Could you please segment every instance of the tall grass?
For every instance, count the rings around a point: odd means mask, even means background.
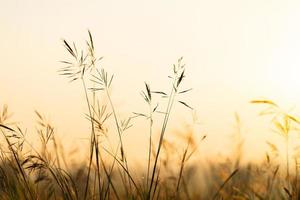
[[[290,177],[290,162],[289,141],[290,135],[292,131],[295,131],[297,126],[300,125],[300,120],[288,113],[282,110],[278,105],[273,102],[269,100],[254,100],[250,102],[252,103],[259,104],[263,104],[267,105],[267,108],[260,113],[260,115],[271,115],[272,119],[272,122],[275,128],[275,132],[277,133],[284,138],[285,145],[286,167],[286,175],[288,181]]]
[[[267,152],[265,160],[258,163],[251,163],[241,164],[244,142],[239,115],[234,116],[239,127],[236,131],[239,137],[231,157],[221,157],[209,159],[205,163],[198,160],[207,152],[198,151],[198,147],[204,142],[208,142],[205,135],[186,129],[183,137],[176,135],[174,129],[169,127],[175,105],[178,103],[193,111],[192,106],[178,98],[192,90],[182,86],[186,78],[186,68],[183,62],[183,58],[179,58],[171,69],[169,92],[153,89],[149,84],[145,82],[145,90],[140,93],[148,108],[148,113],[133,112],[128,118],[121,118],[111,93],[111,88],[114,76],[109,74],[101,64],[102,57],[96,55],[94,40],[89,30],[85,47],[80,48],[74,43],[63,40],[63,45],[70,56],[61,63],[65,66],[59,70],[59,74],[68,78],[70,82],[81,81],[81,89],[86,101],[86,117],[89,121],[90,127],[89,153],[85,162],[75,164],[68,162],[62,145],[64,141],[60,140],[55,128],[45,116],[36,110],[37,128],[36,132],[40,139],[40,145],[33,145],[27,139],[27,133],[16,123],[12,123],[10,113],[7,106],[3,106],[0,112],[0,129],[1,133],[0,160],[0,199],[24,199],[28,200],[53,199],[79,200],[84,199],[146,199],[252,199],[299,199],[298,167],[299,163],[296,156],[291,163],[290,140],[291,132],[298,132],[298,126],[300,122],[297,117],[282,111],[278,105],[268,100],[256,100],[251,103],[264,104],[268,108],[262,111],[261,115],[270,115],[275,129],[284,139],[286,163],[284,167],[276,157],[278,150],[276,145],[269,143],[271,153]],[[143,131],[148,140],[146,148],[145,162],[141,164],[146,168],[138,168],[129,163],[127,147],[124,141],[125,133],[133,124],[133,120],[137,117],[144,117],[147,129]],[[112,145],[109,135],[115,135],[118,139],[117,144]],[[156,139],[154,124],[161,127]],[[155,115],[163,115],[163,121],[156,120]],[[111,124],[115,125],[115,129],[111,128]],[[176,136],[175,141],[169,139]],[[104,146],[103,141],[109,144]]]

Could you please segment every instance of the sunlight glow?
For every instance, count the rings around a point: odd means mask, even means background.
[[[290,12],[287,18],[289,22],[281,29],[286,29],[282,33],[281,39],[278,43],[278,46],[274,47],[272,51],[271,61],[267,69],[267,78],[273,88],[275,94],[282,96],[280,98],[286,102],[291,103],[295,105],[299,105],[300,99],[300,57],[299,59],[300,51],[300,46],[299,48],[300,41],[299,36],[300,28],[294,25],[299,15],[294,12]]]
[[[288,65],[279,65],[275,66],[270,69],[269,70],[268,78],[270,82],[274,88],[275,92],[276,92],[282,96],[286,102],[295,103],[300,100],[300,92],[299,94],[300,86],[300,77],[299,79],[300,71],[300,65],[292,64]]]

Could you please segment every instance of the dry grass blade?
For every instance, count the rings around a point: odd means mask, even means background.
[[[15,130],[7,126],[0,124],[0,127],[4,128],[10,131],[15,132]]]
[[[77,58],[76,52],[74,52],[74,51],[71,47],[66,40],[63,40],[64,45],[65,47],[71,55],[75,58]]]
[[[266,104],[271,105],[277,107],[278,107],[277,104],[276,105],[273,101],[269,100],[254,100],[250,101],[250,103],[257,104]]]
[[[285,187],[283,188],[285,192],[288,196],[289,199],[293,199],[293,196],[291,192]]]
[[[185,76],[184,75],[185,71],[183,70],[180,75],[176,84],[177,88],[179,86]]]
[[[90,45],[92,49],[93,51],[94,49],[94,44],[92,35],[89,29],[88,32],[88,33],[90,41]]]
[[[149,84],[145,83],[146,91],[147,91],[147,95],[149,99],[150,102],[152,98],[151,93],[150,87]]]
[[[229,177],[228,175],[228,177],[219,188],[215,194],[212,199],[214,200],[217,199],[218,196],[220,192],[231,179],[236,175],[239,170],[240,169],[237,169],[233,171],[230,175]]]
[[[182,101],[178,101],[178,102],[192,110],[194,109],[186,103]]]
[[[188,92],[192,90],[192,88],[185,90],[179,92],[179,94],[187,93]]]

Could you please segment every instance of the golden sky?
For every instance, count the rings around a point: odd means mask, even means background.
[[[261,119],[256,115],[259,109],[249,104],[250,100],[261,97],[273,99],[287,107],[297,106],[299,100],[300,76],[300,25],[300,2],[296,0],[197,0],[193,1],[181,0],[155,0],[151,1],[133,0],[120,1],[80,0],[0,0],[0,92],[0,105],[7,103],[15,115],[15,119],[27,127],[33,126],[34,115],[33,111],[37,109],[51,118],[63,138],[71,137],[73,141],[78,141],[87,130],[88,123],[82,123],[84,115],[87,111],[80,83],[69,84],[66,79],[58,75],[57,71],[62,65],[58,62],[68,57],[62,45],[62,38],[77,42],[82,45],[87,37],[87,29],[91,30],[94,36],[96,51],[99,56],[104,56],[103,65],[108,71],[116,75],[112,93],[120,115],[126,116],[131,112],[146,109],[139,95],[145,81],[149,82],[153,88],[167,88],[168,78],[171,66],[182,55],[187,66],[187,77],[186,86],[195,88],[185,99],[197,110],[201,124],[201,131],[211,135],[213,145],[206,145],[210,151],[223,142],[222,137],[227,137],[234,126],[234,111],[239,113],[252,142],[263,133],[255,133],[264,126],[258,123]],[[178,112],[174,112],[173,122],[187,122],[191,114],[178,106]],[[143,140],[144,136],[133,130],[128,136],[128,141]],[[179,123],[174,124],[174,129],[184,126]],[[142,142],[136,142],[136,148],[142,147]]]

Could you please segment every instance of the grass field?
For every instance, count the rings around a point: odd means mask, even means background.
[[[195,136],[193,132],[189,130],[174,143],[167,140],[172,132],[168,131],[170,118],[175,104],[180,104],[193,111],[193,106],[181,100],[192,88],[183,88],[182,84],[186,78],[185,73],[186,69],[183,58],[179,58],[170,70],[170,88],[168,92],[151,89],[151,84],[145,83],[145,89],[141,91],[141,95],[149,109],[147,113],[134,113],[126,119],[120,119],[110,88],[113,83],[114,76],[109,74],[101,65],[101,57],[95,56],[95,49],[92,35],[89,31],[85,49],[79,49],[75,44],[63,39],[63,45],[70,56],[62,62],[63,67],[58,71],[59,75],[66,77],[70,82],[76,81],[82,83],[82,88],[77,89],[85,94],[87,117],[90,123],[90,127],[89,153],[84,162],[75,164],[69,163],[63,147],[64,142],[60,141],[53,125],[40,113],[36,110],[37,130],[40,140],[39,149],[32,145],[27,139],[24,130],[14,123],[7,106],[3,106],[0,115],[1,146],[0,183],[0,199],[84,199],[186,199],[299,199],[299,185],[298,158],[290,156],[289,139],[290,133],[299,131],[297,128],[300,122],[296,117],[282,111],[274,102],[267,100],[252,100],[252,104],[262,104],[265,108],[260,114],[272,118],[272,125],[277,133],[282,136],[282,142],[286,147],[285,152],[279,152],[285,154],[285,161],[278,159],[279,151],[275,144],[269,143],[270,150],[261,162],[241,164],[243,138],[239,137],[232,148],[232,155],[227,158],[218,159],[214,162],[200,163],[196,159],[206,152],[198,152],[197,148],[206,140],[207,135]],[[144,134],[148,139],[146,162],[141,164],[142,168],[131,166],[127,151],[128,147],[123,141],[135,118],[143,118],[148,127]],[[161,126],[158,138],[154,137],[153,123]],[[118,139],[117,145],[110,145],[109,135],[115,135]],[[154,121],[153,115],[159,114],[163,116],[161,121]],[[115,125],[112,129],[107,128],[108,123]],[[237,125],[240,117],[236,116]]]

